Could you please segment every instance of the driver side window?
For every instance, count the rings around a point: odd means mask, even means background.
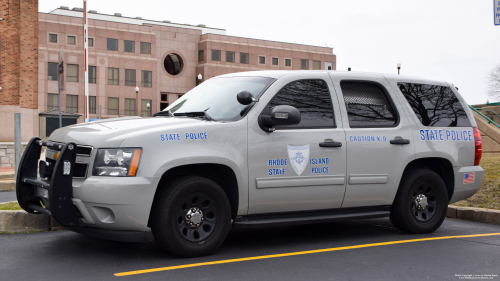
[[[298,125],[277,126],[276,129],[302,129],[325,128],[336,128],[335,124],[331,96],[326,81],[319,79],[312,79],[308,80],[299,80],[291,82],[278,91],[269,104],[268,109],[272,108],[279,105],[289,105],[298,109],[301,114],[301,121]]]

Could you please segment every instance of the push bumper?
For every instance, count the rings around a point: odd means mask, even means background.
[[[28,143],[20,162],[16,180],[16,194],[19,205],[27,212],[37,214],[46,214],[51,216],[60,224],[69,230],[90,236],[111,240],[133,242],[140,242],[144,240],[144,231],[134,231],[103,229],[86,226],[81,220],[82,216],[78,209],[74,204],[73,191],[73,170],[77,155],[76,150],[77,145],[71,141],[65,144],[43,141],[39,137],[34,137]],[[54,148],[61,151],[54,166],[52,176],[48,179],[43,179],[38,176],[38,164],[41,152],[43,146]]]

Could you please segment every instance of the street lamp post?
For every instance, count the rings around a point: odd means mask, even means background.
[[[138,94],[139,92],[139,88],[137,85],[135,88],[136,96],[136,100],[137,106],[136,104],[137,115],[139,115],[140,111],[139,102],[139,98]]]
[[[398,75],[400,75],[401,63],[399,62],[397,63]]]

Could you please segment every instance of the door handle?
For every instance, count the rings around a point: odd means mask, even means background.
[[[341,142],[337,142],[330,140],[325,140],[324,142],[320,143],[319,144],[320,147],[341,147],[342,145],[342,143]]]
[[[401,145],[410,144],[410,140],[406,139],[402,139],[404,138],[397,136],[399,137],[395,137],[395,139],[391,140],[390,139],[390,144]]]

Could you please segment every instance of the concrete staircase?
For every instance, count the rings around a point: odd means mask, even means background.
[[[15,191],[16,186],[15,181],[14,175],[14,171],[1,171],[0,169],[0,192],[5,191]]]
[[[473,112],[476,122],[481,133],[482,144],[483,154],[485,156],[493,156],[497,155],[500,156],[500,129],[495,126],[494,124],[490,123],[483,117],[479,113]]]

